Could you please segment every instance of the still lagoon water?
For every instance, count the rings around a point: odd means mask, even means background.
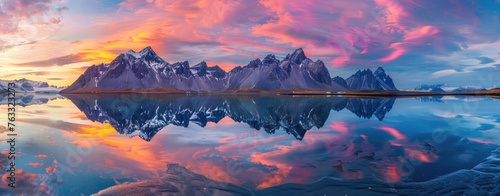
[[[209,187],[198,190],[203,194],[234,194],[277,195],[286,194],[337,195],[369,193],[374,194],[421,194],[433,187],[442,187],[446,194],[461,193],[496,194],[499,175],[498,150],[500,135],[500,102],[493,97],[431,97],[398,99],[313,96],[175,96],[153,95],[76,95],[26,94],[18,95],[17,112],[17,186],[15,190],[2,183],[0,193],[7,195],[92,195],[110,187],[137,188],[151,181],[174,173],[166,172],[168,164],[176,163],[187,172],[198,173],[213,181],[232,183],[232,187],[213,192],[202,192]],[[4,175],[7,167],[7,131],[1,133],[2,144],[1,167]],[[177,180],[176,188],[162,189],[163,193],[185,194]],[[0,98],[0,111],[7,111],[5,96]],[[199,181],[184,182],[188,188]],[[7,119],[1,118],[1,125],[7,125]]]

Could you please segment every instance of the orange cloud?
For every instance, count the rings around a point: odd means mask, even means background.
[[[46,168],[46,173],[50,173],[48,174],[52,173],[55,173],[56,172],[56,168],[55,168],[51,166],[50,166]]]
[[[44,166],[43,165],[45,164],[41,163],[30,163],[26,164],[34,167]]]
[[[40,67],[61,66],[74,63],[89,61],[85,59],[86,55],[87,54],[69,54],[71,55],[62,56],[45,60],[28,62],[15,64],[16,66],[25,67]]]
[[[35,157],[40,158],[47,158],[47,155],[39,154],[40,155],[35,155]]]

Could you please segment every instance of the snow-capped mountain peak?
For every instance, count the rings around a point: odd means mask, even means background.
[[[447,84],[442,84],[428,85],[424,84],[412,89],[415,91],[428,92],[445,93],[464,93],[482,91],[486,90],[485,88],[477,86],[469,85],[468,86],[452,87],[447,86]]]
[[[138,52],[130,50],[126,53],[120,55],[109,64],[102,64],[89,67],[72,85],[62,92],[95,92],[118,91],[156,91],[160,90],[171,91],[291,91],[325,91],[334,92],[356,90],[396,90],[392,81],[385,73],[383,69],[379,68],[374,76],[371,70],[359,71],[346,81],[337,78],[332,80],[329,72],[324,63],[320,60],[313,61],[305,55],[304,51],[300,48],[289,54],[281,61],[277,59],[275,55],[269,54],[262,60],[258,58],[249,62],[246,66],[239,66],[228,72],[217,66],[209,66],[203,61],[191,67],[187,61],[170,64],[159,57],[150,46]],[[362,81],[359,85],[355,84],[357,80]]]
[[[149,46],[139,51],[141,52],[136,52],[133,50],[129,50],[127,53],[126,52],[124,57],[128,57],[127,59],[131,60],[129,61],[134,61],[137,59],[138,59],[142,60],[145,64],[152,65],[158,65],[166,63],[163,59],[156,54],[150,46]]]
[[[50,85],[46,82],[39,81],[35,81],[24,78],[16,80],[1,80],[0,78],[0,92],[7,92],[9,87],[8,83],[12,82],[16,83],[16,87],[15,88],[16,92],[46,92],[55,93],[60,91],[64,89],[64,87],[59,87],[51,85]]]
[[[207,73],[207,69],[208,67],[205,61],[203,61],[191,67],[190,69],[193,74],[196,74],[200,76],[205,76]]]
[[[140,54],[137,53],[133,50],[131,49],[125,54],[130,55],[136,58],[140,58]]]
[[[283,60],[289,60],[294,63],[299,64],[301,64],[307,57],[302,49],[303,48],[299,48],[295,50],[291,55],[287,55],[287,57]]]
[[[387,75],[382,67],[379,67],[374,73],[369,69],[362,70],[358,70],[355,74],[348,78],[346,80],[348,87],[353,90],[397,90],[391,78]]]

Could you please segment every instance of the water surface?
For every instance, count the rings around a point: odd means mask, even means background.
[[[394,99],[315,96],[231,96],[99,95],[67,95],[27,94],[19,97],[18,106],[18,157],[17,162],[21,183],[15,190],[0,186],[0,193],[66,195],[89,195],[119,184],[157,178],[164,175],[168,163],[177,163],[191,171],[216,181],[229,182],[250,190],[262,189],[290,183],[313,183],[325,177],[334,177],[341,180],[370,179],[388,183],[399,182],[406,184],[429,181],[463,169],[470,170],[482,162],[498,148],[500,132],[500,103],[495,99],[484,97],[441,97]],[[0,104],[5,104],[5,97],[0,97]],[[6,158],[2,158],[2,167],[6,166]],[[6,105],[1,105],[0,110],[6,110]],[[2,140],[8,139],[4,131]],[[6,123],[6,119],[1,119],[2,125]]]

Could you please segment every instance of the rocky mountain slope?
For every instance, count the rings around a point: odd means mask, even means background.
[[[339,77],[331,78],[330,74],[324,63],[320,60],[314,61],[307,57],[302,49],[298,49],[281,60],[271,54],[262,59],[256,59],[244,66],[239,66],[227,72],[217,66],[209,67],[204,61],[191,67],[187,61],[171,64],[163,60],[153,51],[151,47],[147,47],[139,52],[131,51],[120,55],[109,64],[92,65],[69,87],[61,92],[64,93],[120,92],[184,92],[188,91],[207,92],[250,92],[273,91],[323,91],[332,92],[358,90],[396,90],[391,78],[387,76],[381,67],[373,73],[369,70],[360,71],[346,80]]]
[[[387,75],[382,67],[380,67],[373,73],[370,69],[360,70],[350,77],[346,79],[346,83],[348,88],[352,90],[358,91],[363,90],[399,90],[395,86],[390,76]]]

